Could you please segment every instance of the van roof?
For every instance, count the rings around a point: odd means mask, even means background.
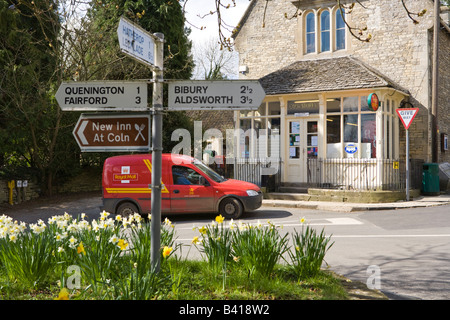
[[[137,154],[135,155],[122,155],[110,157],[105,160],[109,162],[112,161],[116,162],[117,161],[125,161],[136,160],[147,159],[152,157],[152,154]],[[168,153],[164,153],[163,155],[162,153],[162,159],[163,161],[178,160],[180,162],[190,162],[195,160],[193,157],[185,155]]]

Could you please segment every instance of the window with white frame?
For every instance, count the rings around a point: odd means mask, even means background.
[[[315,51],[315,40],[316,36],[315,29],[315,15],[312,11],[306,15],[306,53],[314,53]]]
[[[303,19],[303,31],[304,37],[303,52],[306,54],[317,54],[325,52],[332,52],[346,49],[346,25],[344,20],[345,16],[344,12],[340,10],[338,6],[331,8],[325,8],[317,10],[309,11],[302,15]]]
[[[345,49],[345,42],[346,38],[345,31],[345,23],[343,18],[345,18],[345,14],[344,12],[340,10],[336,10],[335,25],[335,37],[336,41],[335,50],[341,50]]]
[[[375,158],[378,156],[387,159],[391,159],[395,157],[395,152],[393,141],[393,122],[392,101],[388,100],[382,103],[381,110],[377,111],[382,113],[381,122],[381,132],[377,132],[377,119],[376,112],[370,110],[367,101],[367,96],[362,95],[360,96],[344,96],[333,98],[327,98],[326,109],[326,130],[327,158]],[[377,150],[377,133],[383,141],[382,150]]]
[[[321,52],[331,51],[330,50],[330,31],[331,33],[330,26],[330,14],[328,10],[325,10],[321,12],[320,17],[320,28],[321,32],[320,37],[321,37],[320,41],[321,45]]]
[[[263,102],[256,111],[241,111],[239,120],[240,127],[238,149],[238,157],[245,158],[265,158],[270,157],[275,158],[279,158],[280,142],[280,101],[275,101],[273,102]]]

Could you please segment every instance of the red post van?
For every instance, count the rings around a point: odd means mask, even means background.
[[[225,179],[200,161],[191,157],[177,154],[162,154],[162,178],[161,213],[197,213],[204,212],[212,213],[216,212],[228,219],[240,217],[243,212],[257,210],[262,204],[262,193],[257,185],[242,181],[231,179]],[[108,212],[125,216],[135,212],[142,214],[151,212],[151,177],[152,163],[150,154],[115,156],[105,160],[102,179],[103,189],[103,209]]]

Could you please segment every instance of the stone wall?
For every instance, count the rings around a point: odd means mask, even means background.
[[[243,78],[256,79],[290,64],[296,60],[297,52],[296,33],[297,35],[297,21],[286,19],[284,13],[296,11],[290,0],[277,0],[275,1],[269,1],[266,7],[266,1],[256,1],[250,5],[251,14],[246,18],[238,36],[235,40],[236,48],[239,53],[240,66],[247,66],[249,71]]]
[[[450,34],[444,30],[441,30],[439,40],[439,75],[438,106],[438,125],[440,133],[445,133],[450,137]],[[444,151],[441,150],[441,137],[438,133],[438,162],[450,162],[450,150]]]
[[[102,182],[101,171],[96,168],[86,168],[78,175],[66,181],[55,187],[55,193],[74,193],[96,191],[102,191]],[[40,196],[40,189],[38,181],[28,181],[28,188],[13,188],[13,202],[17,203],[37,198]],[[0,180],[0,205],[9,203],[9,197],[8,180]],[[23,193],[25,190],[25,196]]]
[[[39,197],[40,189],[38,183],[35,181],[28,181],[28,186],[25,188],[16,188],[18,187],[13,188],[13,203],[17,203],[34,199]],[[0,180],[0,204],[9,203],[9,195],[8,180]],[[16,187],[16,182],[15,185]]]

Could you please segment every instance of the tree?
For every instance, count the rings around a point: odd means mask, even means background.
[[[121,53],[119,47],[116,32],[120,17],[125,16],[150,32],[163,32],[165,41],[164,50],[164,79],[187,79],[191,77],[194,64],[190,51],[192,42],[188,39],[189,31],[184,25],[185,21],[180,3],[176,1],[154,0],[141,0],[137,1],[125,0],[107,0],[105,1],[94,1],[88,13],[90,20],[89,32],[107,40],[97,42],[97,55],[89,57],[92,71],[96,78],[107,79],[152,79],[152,73],[150,68],[139,63]],[[193,132],[193,123],[184,112],[169,112],[164,115],[163,128],[167,128],[163,133],[163,146],[165,152],[170,152],[175,144],[171,139],[170,128],[185,128]],[[165,96],[164,100],[167,101],[167,90],[164,90]]]
[[[60,45],[58,38],[61,27],[57,9],[58,5],[57,1],[49,0],[38,0],[30,2],[10,1],[0,0],[0,13],[1,17],[0,36],[0,63],[2,70],[0,80],[0,106],[1,110],[0,123],[0,136],[3,142],[0,146],[3,161],[0,165],[7,176],[24,174],[22,170],[37,172],[44,193],[51,193],[53,181],[56,174],[71,157],[67,154],[71,145],[68,141],[59,139],[61,132],[68,131],[67,123],[54,100],[55,81],[58,77],[59,71],[59,59],[57,51]]]
[[[184,25],[184,20],[180,5],[177,1],[149,0],[132,1],[124,0],[87,1],[83,0],[36,0],[32,1],[0,0],[0,136],[2,140],[0,147],[0,170],[10,178],[17,178],[17,171],[24,167],[28,173],[35,172],[41,184],[43,193],[50,194],[54,191],[54,182],[76,173],[85,162],[100,163],[105,154],[82,155],[72,135],[72,130],[79,116],[79,112],[62,112],[53,96],[62,81],[73,80],[151,79],[151,70],[134,61],[120,52],[116,34],[119,18],[122,14],[142,25],[145,29],[164,33],[166,38],[165,55],[165,76],[182,79],[190,77],[193,65],[190,55],[190,45]],[[193,126],[184,114],[176,112],[165,116],[166,128]],[[171,150],[170,134],[164,138],[166,150]]]
[[[227,74],[232,74],[236,65],[236,53],[226,50],[221,50],[219,41],[215,38],[210,38],[202,44],[198,45],[194,48],[196,60],[197,74],[196,76],[205,80],[218,80],[227,79]]]

